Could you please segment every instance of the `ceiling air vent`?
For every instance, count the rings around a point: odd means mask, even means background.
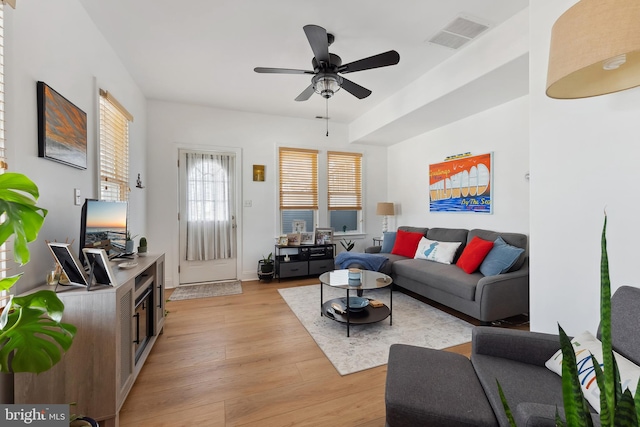
[[[458,17],[443,29],[428,40],[431,43],[452,49],[458,49],[488,29],[489,26],[472,20],[465,17]]]

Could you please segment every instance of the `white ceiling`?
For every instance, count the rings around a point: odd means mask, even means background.
[[[393,49],[400,53],[399,65],[348,74],[348,78],[374,92],[367,98],[359,100],[343,90],[329,100],[329,115],[333,121],[349,123],[457,52],[425,42],[458,16],[466,16],[494,27],[528,6],[528,0],[328,0],[319,1],[299,0],[142,0],[80,0],[99,29],[118,54],[147,98],[209,106],[228,109],[311,119],[325,114],[325,100],[315,93],[307,102],[297,102],[293,99],[310,84],[310,75],[257,74],[252,70],[255,66],[303,69],[311,69],[312,52],[302,28],[306,24],[320,25],[336,36],[330,50],[346,63]]]

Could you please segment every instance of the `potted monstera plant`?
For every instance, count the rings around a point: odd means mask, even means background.
[[[44,372],[60,361],[62,354],[70,348],[77,328],[72,325],[61,322],[64,308],[63,303],[52,290],[41,290],[24,296],[11,296],[1,297],[5,304],[0,315],[0,372],[7,373],[27,372],[36,373]],[[28,243],[35,241],[46,217],[47,210],[35,205],[40,193],[37,187],[27,176],[17,173],[0,174],[0,221],[0,244],[5,244],[13,235],[13,254],[15,262],[20,266],[29,262],[30,258]],[[0,280],[0,291],[10,290],[20,278],[22,273]]]

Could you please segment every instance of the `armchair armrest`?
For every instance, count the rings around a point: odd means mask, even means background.
[[[563,407],[557,407],[554,405],[540,404],[536,403],[525,402],[518,404],[513,412],[514,418],[518,426],[537,427],[556,427],[555,415],[556,409],[562,420],[566,420],[564,409]],[[601,422],[598,413],[591,413],[592,422],[594,427],[601,427]]]
[[[370,246],[365,249],[365,253],[380,253],[382,247],[380,246]]]
[[[548,359],[560,348],[559,338],[557,335],[491,327],[475,327],[472,333],[472,355],[477,354],[499,357],[534,365],[543,366]]]

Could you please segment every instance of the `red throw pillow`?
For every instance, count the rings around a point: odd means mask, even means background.
[[[484,259],[491,250],[493,248],[494,242],[481,239],[476,235],[467,246],[466,246],[456,264],[459,267],[469,275],[477,270]]]
[[[407,232],[402,230],[398,230],[396,236],[396,240],[393,248],[391,252],[393,254],[399,255],[407,257],[413,258],[417,249],[419,243],[421,239],[424,235],[420,233],[414,232]]]

